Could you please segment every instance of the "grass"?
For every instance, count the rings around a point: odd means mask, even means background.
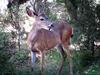
[[[15,69],[10,73],[6,73],[6,71],[2,74],[4,75],[8,75],[6,74],[11,75],[40,75],[40,63],[37,59],[37,62],[35,63],[33,71],[32,72],[32,67],[30,63],[31,63],[29,58],[28,57],[28,51],[22,50],[18,51],[17,51],[10,61],[14,66],[13,68]],[[74,68],[73,66],[74,71],[74,75],[100,75],[100,60],[97,61],[92,63],[93,64],[84,66],[84,64],[79,64],[83,62],[84,63],[88,63],[83,61],[86,61],[87,61],[87,60],[88,56],[87,57],[87,58],[82,58],[87,56],[86,55],[89,55],[87,52],[84,56],[84,52],[83,54],[83,56],[80,52],[74,52],[73,54],[73,58]],[[44,71],[45,69],[44,74],[45,75],[55,75],[58,70],[60,64],[61,58],[59,50],[53,49],[52,51],[48,51],[45,55],[45,64]],[[67,75],[68,73],[68,64],[67,60],[64,62],[64,66],[61,73],[59,74],[62,75]],[[90,60],[92,57],[89,56]],[[81,56],[79,55],[81,54]],[[6,62],[5,64],[7,64]],[[7,72],[9,72],[8,70]],[[0,75],[2,75],[1,73]],[[9,67],[10,69],[10,66]]]
[[[54,49],[50,51],[48,51],[45,55],[45,64],[44,71],[45,69],[44,74],[45,75],[55,75],[59,68],[59,67],[61,60],[60,52],[58,50]],[[40,63],[41,62],[37,61],[34,66],[34,68],[32,72],[31,69],[31,65],[27,66],[25,65],[27,64],[22,65],[25,67],[24,68],[19,66],[22,66],[20,65],[19,64],[16,70],[18,71],[16,71],[17,73],[17,75],[33,75],[31,74],[36,75],[40,75]],[[20,64],[20,61],[25,60],[21,58],[25,58],[22,56],[24,56],[22,51],[19,52],[15,54],[16,56],[14,57],[18,59],[15,60],[19,61]],[[64,67],[61,73],[61,75],[64,75],[68,73],[66,73],[67,69],[67,62],[65,62]],[[25,57],[26,59],[26,56]]]

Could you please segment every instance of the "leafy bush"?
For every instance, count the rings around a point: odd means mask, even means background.
[[[16,55],[14,55],[10,58],[9,62],[16,64],[22,64],[26,61],[25,60],[29,59],[28,58],[28,51],[27,51],[23,49],[24,50],[17,50],[15,54]],[[23,62],[23,63],[22,63],[22,62]]]
[[[5,51],[7,50],[1,50],[0,53],[0,75],[3,74],[4,75],[8,74],[6,75],[11,75],[13,73],[14,75],[15,71],[15,66],[12,64],[8,62],[11,56],[12,55],[10,55]]]
[[[8,62],[11,56],[8,52],[7,48],[9,39],[9,33],[4,32],[4,30],[1,26],[0,31],[0,75],[8,75],[15,74],[15,66],[12,64]]]
[[[15,59],[19,61],[20,60],[21,60],[27,59],[27,54],[25,50],[19,50],[21,51],[17,51],[15,54]]]
[[[8,46],[9,40],[9,33],[1,32],[0,33],[0,49],[1,49]]]
[[[97,62],[87,68],[84,72],[85,75],[100,75],[100,60],[97,64]]]

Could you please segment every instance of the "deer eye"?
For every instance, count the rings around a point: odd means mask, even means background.
[[[44,18],[40,18],[41,21],[44,21]]]

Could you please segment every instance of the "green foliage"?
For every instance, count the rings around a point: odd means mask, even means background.
[[[0,49],[1,49],[8,46],[9,40],[9,33],[6,33],[2,31],[0,31]]]
[[[56,0],[57,3],[64,3],[64,0]]]
[[[20,69],[22,70],[17,70],[16,73],[16,75],[32,75],[32,74],[30,70],[31,69]]]
[[[100,21],[100,5],[99,3],[96,7],[95,11],[96,9],[96,12],[97,16]]]
[[[57,19],[56,14],[49,13],[48,17],[52,20],[55,21]]]
[[[2,74],[6,75],[7,74],[8,75],[15,74],[15,66],[12,64],[8,62],[11,56],[12,55],[9,55],[6,51],[8,50],[3,50],[3,48],[0,52],[0,75]]]
[[[15,74],[15,69],[14,65],[8,62],[11,56],[8,52],[7,49],[7,48],[9,45],[8,46],[9,40],[9,33],[4,32],[4,28],[2,26],[0,29],[0,75],[3,74],[4,75],[8,75]]]
[[[56,50],[58,49],[54,49],[52,50],[47,52],[46,56],[46,60],[50,59],[48,60],[50,61],[54,61],[52,62],[59,63],[57,62],[61,60],[58,60],[61,58],[60,53]]]
[[[82,67],[83,65],[83,67],[91,65],[93,63],[94,59],[93,54],[92,56],[91,51],[83,50],[85,51],[81,51],[79,55],[80,59],[80,63]],[[83,63],[83,61],[84,61],[84,62]]]
[[[100,60],[97,61],[95,57],[91,55],[91,51],[87,50],[84,50],[76,52],[74,51],[73,55],[74,69],[74,73],[77,75],[77,71],[80,75],[99,75],[100,73]]]
[[[100,60],[99,63],[95,63],[87,68],[84,72],[85,75],[100,75]]]
[[[17,50],[15,54],[15,55],[12,56],[9,61],[10,63],[19,64],[23,64],[25,63],[21,63],[28,59],[28,51],[27,51],[23,49],[24,50]]]
[[[19,50],[21,51],[17,51],[15,54],[15,59],[18,60],[18,61],[27,59],[27,54],[25,50]]]

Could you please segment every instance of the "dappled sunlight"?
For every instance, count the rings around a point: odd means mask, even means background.
[[[8,0],[0,0],[0,13],[5,14],[5,12],[7,9]]]
[[[34,7],[33,9],[34,5],[30,4],[30,0],[28,1],[26,0],[0,0],[0,69],[0,75],[40,75],[42,71],[41,68],[41,59],[43,51],[44,51],[44,70],[43,68],[44,74],[42,75],[56,75],[59,70],[61,64],[63,64],[64,65],[59,75],[67,75],[65,74],[72,75],[100,75],[100,35],[99,37],[100,31],[100,26],[99,28],[100,20],[100,0],[41,0],[35,0],[36,1],[35,8]],[[33,66],[31,59],[31,54],[32,50],[36,55],[36,61]],[[29,43],[31,40],[31,45],[32,47],[30,49],[27,43],[28,40],[27,40],[29,33],[32,29],[34,26],[33,31],[34,31],[29,38]],[[30,17],[27,13],[26,8],[28,5],[32,6],[32,12]],[[12,2],[9,7],[8,9],[7,7],[8,1]],[[70,70],[73,74],[69,74]],[[47,1],[43,3],[42,4],[43,1]],[[70,59],[71,61],[69,65],[69,63]],[[65,57],[65,61],[63,61],[64,59]],[[52,48],[55,47],[56,45],[56,48]],[[43,6],[41,5],[44,4]]]
[[[53,0],[46,0],[49,2],[53,2]]]
[[[96,0],[96,2],[95,0],[96,4],[100,4],[100,0]]]
[[[34,22],[34,18],[28,17],[30,19],[26,19],[24,24],[23,25],[24,29],[25,27],[25,31],[30,32],[30,30],[31,30],[33,26],[32,26]]]

